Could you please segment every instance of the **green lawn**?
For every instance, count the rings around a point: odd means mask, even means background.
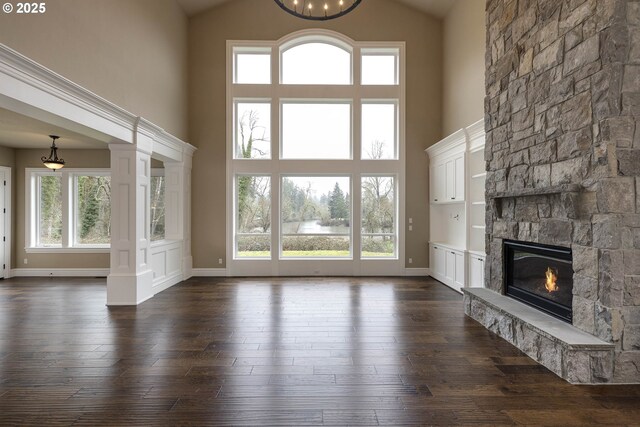
[[[349,251],[331,250],[319,250],[315,251],[283,251],[283,257],[325,257],[330,258],[345,257],[349,257]],[[245,251],[237,253],[238,257],[269,257],[270,253],[267,251],[256,251],[254,252]],[[368,252],[363,252],[362,257],[381,257],[388,258],[393,257],[393,254],[388,253]]]

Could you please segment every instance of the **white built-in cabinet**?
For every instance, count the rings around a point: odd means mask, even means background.
[[[465,287],[484,287],[485,237],[485,199],[484,124],[482,120],[454,133],[426,150],[429,157],[430,197],[430,236],[429,243],[431,276],[458,291]]]

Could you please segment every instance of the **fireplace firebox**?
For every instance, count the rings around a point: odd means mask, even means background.
[[[504,266],[505,294],[538,309],[567,322],[572,323],[572,294],[573,282],[572,249],[534,243],[504,240]]]

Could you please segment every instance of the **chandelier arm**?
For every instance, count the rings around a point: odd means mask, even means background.
[[[355,0],[352,5],[345,9],[341,8],[340,12],[333,14],[327,14],[326,8],[323,15],[311,15],[311,10],[308,15],[305,13],[305,9],[309,9],[306,6],[306,0],[303,0],[303,4],[302,8],[299,13],[297,10],[297,6],[293,9],[284,4],[284,0],[274,0],[276,4],[285,11],[293,16],[308,20],[320,21],[324,21],[338,18],[343,16],[349,13],[355,9],[363,0]]]

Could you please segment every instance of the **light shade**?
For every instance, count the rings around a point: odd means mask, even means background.
[[[356,8],[361,2],[361,0],[274,0],[282,9],[294,16],[305,19],[321,21],[338,18],[347,14]]]
[[[58,158],[57,151],[57,147],[55,143],[56,140],[59,139],[59,136],[53,135],[49,135],[50,138],[52,138],[52,144],[50,153],[49,157],[43,156],[41,159],[45,167],[46,167],[52,170],[56,170],[60,169],[64,167],[65,163],[64,159]]]

